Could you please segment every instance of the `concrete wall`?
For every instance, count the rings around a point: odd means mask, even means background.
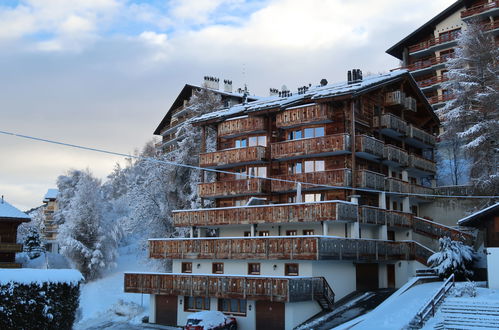
[[[488,283],[488,287],[491,289],[499,289],[499,248],[487,248],[487,269]]]
[[[415,276],[416,269],[426,269],[427,267],[417,261],[399,261],[395,263],[395,283],[397,288],[402,287],[408,280],[410,278]]]
[[[458,200],[454,198],[436,198],[432,203],[420,204],[420,216],[429,218],[436,222],[449,226],[457,226],[457,221],[467,216],[466,212],[472,209],[476,205],[477,201],[469,200]]]
[[[313,301],[308,301],[304,302],[285,303],[285,329],[290,330],[299,325],[317,313],[321,312],[321,308],[317,302]]]
[[[330,261],[317,261],[313,263],[311,274],[299,274],[306,276],[324,277],[327,281],[334,292],[336,301],[342,298],[352,292],[356,290],[356,272],[354,262]]]
[[[462,8],[458,10],[438,24],[437,24],[435,29],[434,32],[434,36],[438,38],[440,33],[460,28],[464,30],[465,26],[465,24],[461,19],[461,11],[462,11],[466,8],[463,6]]]

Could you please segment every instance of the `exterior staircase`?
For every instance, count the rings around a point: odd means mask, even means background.
[[[333,291],[325,278],[322,278],[322,288],[320,288],[318,293],[315,297],[316,301],[318,302],[321,307],[323,311],[329,311],[333,310],[333,308],[335,300],[335,295]]]
[[[443,320],[435,326],[435,329],[482,329],[486,328],[495,329],[499,328],[499,301],[478,302],[471,299],[462,299],[448,298],[441,305],[440,310]]]

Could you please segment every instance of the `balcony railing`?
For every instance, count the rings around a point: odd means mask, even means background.
[[[223,167],[229,165],[233,165],[262,162],[268,158],[268,149],[263,146],[253,146],[251,147],[230,149],[200,154],[200,167]]]
[[[132,293],[159,294],[164,295],[210,297],[240,299],[255,300],[259,301],[264,300],[278,302],[294,302],[316,300],[325,298],[334,302],[334,294],[330,292],[333,296],[324,297],[327,283],[322,277],[283,277],[248,276],[228,275],[205,275],[169,273],[160,274],[156,273],[124,273],[124,284],[125,292]]]
[[[0,253],[11,253],[22,252],[23,248],[23,246],[22,244],[10,243],[0,243]]]
[[[357,186],[363,188],[367,188],[379,190],[383,190],[385,187],[384,181],[385,179],[385,175],[379,173],[366,170],[361,170],[356,172],[356,182]]]
[[[461,12],[461,18],[467,18],[481,13],[499,7],[499,1],[493,1],[486,3],[482,4],[471,7]]]
[[[499,20],[496,20],[496,21],[489,23],[484,24],[484,29],[485,31],[489,31],[499,29]]]
[[[295,158],[307,156],[312,156],[322,154],[330,154],[346,152],[350,151],[350,142],[349,135],[345,134],[336,134],[322,137],[292,140],[271,144],[271,157],[274,159]]]
[[[407,133],[407,137],[410,138],[414,139],[427,145],[435,146],[436,142],[436,137],[433,135],[425,131],[415,127],[413,125],[409,125],[408,128]]]
[[[431,78],[422,80],[417,82],[417,83],[420,88],[424,88],[439,84],[441,83],[449,80],[447,76],[443,75],[439,76],[435,76]]]
[[[406,150],[397,147],[393,145],[385,145],[383,158],[388,161],[398,163],[400,167],[401,166],[407,166],[408,164],[408,154]]]
[[[393,178],[385,178],[385,190],[389,192],[397,193],[406,194],[410,192],[410,186],[409,182],[404,181],[391,177]]]
[[[0,262],[0,269],[3,268],[21,268],[22,266],[22,264],[13,262]]]
[[[383,157],[383,151],[384,145],[383,141],[376,139],[376,138],[364,135],[359,135],[361,136],[355,136],[356,152],[361,152],[370,154],[376,157]]]
[[[415,194],[419,194],[432,195],[434,194],[434,190],[433,188],[415,184],[411,184],[410,187],[410,193]]]
[[[429,220],[417,217],[413,217],[413,223],[412,228],[414,232],[434,238],[449,237],[453,240],[458,240],[470,245],[473,243],[473,236],[467,233],[462,232],[456,229],[439,224]]]
[[[409,53],[412,53],[427,49],[434,46],[439,45],[440,45],[453,41],[457,39],[459,35],[459,33],[453,33],[440,37],[432,38],[426,41],[408,47]]]
[[[218,136],[227,138],[250,133],[259,132],[264,132],[266,129],[266,122],[265,118],[261,117],[248,117],[237,119],[227,120],[223,122],[218,125]]]
[[[301,125],[315,123],[320,123],[331,122],[333,117],[333,110],[328,106],[321,104],[315,104],[306,106],[282,111],[276,115],[276,126],[279,128],[291,127]]]
[[[427,172],[432,172],[432,173],[436,172],[436,165],[434,161],[428,160],[416,155],[412,154],[409,157],[408,167],[418,169]]]
[[[375,117],[375,126],[382,129],[388,129],[392,130],[396,132],[400,135],[405,135],[407,132],[407,123],[400,118],[392,114],[388,113],[386,114],[381,115],[381,117]]]
[[[198,259],[212,260],[216,259],[251,260],[354,260],[359,261],[382,260],[414,260],[414,255],[410,252],[412,242],[404,241],[392,241],[368,239],[361,239],[320,236],[289,236],[279,237],[274,236],[270,237],[218,238],[172,239],[149,239],[149,257],[157,259]]]
[[[201,198],[212,198],[226,196],[228,197],[232,196],[255,195],[268,193],[270,189],[270,182],[264,179],[252,178],[253,179],[248,179],[225,181],[220,181],[209,183],[202,183],[198,185],[198,193]]]
[[[336,170],[330,170],[326,171],[305,173],[276,176],[275,178],[290,181],[304,182],[322,185],[345,186],[351,187],[351,170],[347,169],[338,169]],[[279,181],[272,181],[272,192],[283,192],[296,190],[296,184],[291,182]],[[302,190],[320,188],[312,185],[302,184]],[[326,187],[321,189],[327,189]]]
[[[428,101],[431,105],[433,105],[446,102],[455,98],[455,96],[453,95],[437,95],[429,98]]]
[[[453,56],[447,55],[446,56],[436,57],[432,57],[425,60],[419,61],[409,65],[405,67],[402,68],[404,68],[412,72],[412,71],[416,71],[432,67],[447,62]]]
[[[324,202],[304,203],[280,204],[257,206],[234,207],[173,211],[174,226],[202,226],[206,227],[230,224],[248,224],[271,223],[319,222],[328,220],[357,221],[357,205],[338,201],[326,201]]]

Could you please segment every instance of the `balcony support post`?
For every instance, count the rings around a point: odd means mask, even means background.
[[[409,197],[404,197],[402,201],[402,211],[407,213],[411,213],[410,204],[410,202]]]
[[[256,224],[251,224],[250,227],[250,233],[251,237],[255,237],[256,235]]]
[[[408,173],[406,170],[404,170],[401,172],[402,176],[402,180],[406,182],[410,181],[409,180]]]
[[[192,225],[189,229],[189,236],[190,238],[194,238],[195,227],[193,226]]]
[[[386,193],[384,192],[380,192],[378,196],[379,196],[379,207],[380,209],[384,209],[388,208],[386,206]]]
[[[150,294],[149,297],[150,301],[149,316],[149,322],[152,323],[156,323],[156,318],[155,320],[156,314],[156,295],[152,294]]]
[[[326,221],[324,221],[322,222],[323,236],[328,236],[329,229],[328,226],[328,222]]]

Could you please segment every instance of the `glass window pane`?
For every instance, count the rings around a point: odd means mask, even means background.
[[[210,310],[210,298],[208,297],[204,299],[204,306],[203,308],[207,310]]]
[[[305,161],[305,173],[314,172],[314,161]]]
[[[195,299],[196,309],[202,309],[203,305],[202,307],[202,301],[203,299],[199,297],[196,297]]]
[[[189,310],[190,309],[194,309],[194,301],[193,297],[187,297],[187,302]]]
[[[316,127],[315,130],[315,137],[320,137],[325,136],[325,132],[324,127]]]
[[[323,160],[319,160],[315,162],[315,171],[324,171],[325,169],[325,161]]]
[[[302,131],[300,130],[298,130],[294,132],[295,134],[294,139],[302,139]]]
[[[258,170],[258,176],[261,177],[267,177],[267,168],[265,167],[259,167]]]
[[[239,311],[243,313],[246,312],[246,300],[239,300],[240,304],[240,309]]]
[[[241,148],[241,140],[235,140],[235,148]]]
[[[236,299],[231,299],[231,303],[230,310],[232,312],[237,312],[239,311],[238,304],[239,306],[238,301],[237,299]]]
[[[304,138],[313,138],[314,136],[314,129],[312,128],[305,128],[304,131]]]
[[[258,145],[263,146],[267,146],[267,137],[265,136],[259,136],[258,139]]]
[[[314,202],[315,200],[315,194],[305,194],[305,199],[304,197],[305,202]]]
[[[222,311],[229,311],[229,308],[228,299],[223,299],[222,302]]]
[[[249,137],[249,146],[256,146],[258,141],[258,138],[255,136],[251,137]]]

